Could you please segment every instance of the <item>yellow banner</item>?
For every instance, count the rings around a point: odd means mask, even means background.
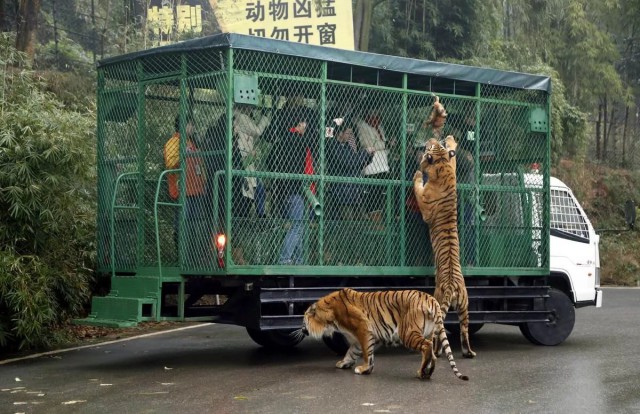
[[[353,50],[354,44],[351,0],[209,0],[222,32],[236,33],[296,42],[334,47]]]

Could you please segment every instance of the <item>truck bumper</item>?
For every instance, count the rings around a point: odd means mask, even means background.
[[[603,292],[600,288],[595,288],[595,296],[593,299],[589,300],[576,302],[575,305],[576,308],[580,308],[588,306],[594,306],[597,308],[602,308]]]

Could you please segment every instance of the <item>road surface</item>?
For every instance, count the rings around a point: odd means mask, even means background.
[[[432,379],[424,382],[414,377],[421,357],[403,349],[382,349],[377,352],[375,370],[371,376],[357,376],[350,370],[339,370],[333,367],[338,357],[320,342],[306,339],[294,350],[287,353],[269,352],[255,345],[242,328],[211,324],[155,336],[96,346],[40,357],[0,364],[0,413],[348,413],[412,413],[416,412],[507,413],[640,413],[640,289],[605,289],[603,309],[585,308],[577,310],[576,326],[569,339],[557,347],[541,347],[530,344],[516,327],[487,325],[471,339],[478,358],[471,360],[461,358],[458,340],[452,344],[460,371],[471,378],[466,382],[455,378],[444,358],[439,359]]]

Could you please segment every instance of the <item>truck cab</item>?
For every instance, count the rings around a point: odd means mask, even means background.
[[[551,176],[550,189],[551,193],[550,250],[550,271],[553,276],[563,279],[567,284],[568,292],[576,307],[594,305],[598,307],[602,307],[602,293],[600,283],[599,235],[597,235],[588,217],[569,187],[559,179]]]

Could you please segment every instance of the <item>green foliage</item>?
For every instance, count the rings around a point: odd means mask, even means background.
[[[555,48],[552,62],[558,69],[568,87],[567,91],[573,102],[586,108],[595,103],[596,99],[606,93],[617,95],[622,94],[623,90],[621,79],[615,67],[615,63],[619,57],[618,51],[610,35],[599,22],[602,16],[614,11],[613,6],[602,2],[587,2],[583,0],[570,0],[562,15],[557,16],[554,22],[557,29],[554,33],[560,41]]]
[[[640,272],[640,264],[637,253],[640,249],[640,239],[636,230],[632,231],[624,231],[627,227],[624,214],[624,205],[627,200],[633,200],[637,206],[640,199],[640,173],[611,168],[589,162],[579,163],[563,160],[558,168],[554,168],[553,174],[558,177],[572,189],[600,236],[600,246],[601,280],[602,284],[613,285],[636,286]]]
[[[442,3],[428,1],[404,0],[391,0],[376,3],[371,31],[370,50],[379,53],[435,60],[444,57],[460,59],[468,57],[472,55],[481,35],[481,24],[478,11],[484,7],[481,1],[456,0]]]
[[[94,257],[95,201],[95,144],[94,140],[95,116],[91,111],[78,112],[67,110],[52,94],[45,92],[45,83],[22,65],[23,56],[15,52],[11,46],[13,40],[4,34],[0,39],[0,60],[4,65],[0,106],[0,211],[6,212],[0,221],[0,313],[0,347],[34,347],[48,344],[56,338],[55,327],[70,317],[79,313],[88,297]]]
[[[611,174],[603,175],[599,181],[599,186],[603,189],[606,196],[598,207],[599,218],[608,226],[613,226],[619,222],[621,226],[624,222],[623,206],[625,202],[630,199],[635,201],[636,206],[640,200],[640,173],[636,172],[622,174],[618,172],[617,174]]]
[[[608,232],[601,235],[600,251],[601,257],[601,283],[606,285],[623,286],[640,286],[640,265],[637,254],[640,248],[640,240],[636,232]]]
[[[95,112],[96,96],[96,92],[95,72],[86,73],[60,72],[48,72],[47,75],[46,91],[52,93],[64,106],[68,110],[81,113],[89,112],[90,113]]]
[[[84,49],[67,38],[64,37],[59,40],[57,46],[54,41],[50,41],[40,46],[38,53],[38,60],[39,64],[65,71],[75,71],[79,67],[90,68],[93,62],[91,58],[86,53]],[[78,65],[83,63],[85,65]]]

